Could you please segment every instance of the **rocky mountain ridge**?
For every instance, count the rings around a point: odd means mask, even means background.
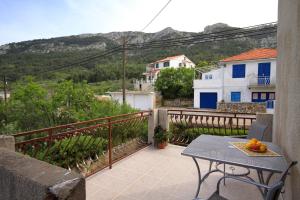
[[[69,36],[46,39],[42,39],[12,43],[7,44],[0,46],[0,55],[8,54],[23,53],[38,53],[61,52],[79,51],[86,50],[100,50],[102,51],[108,48],[122,44],[122,39],[124,35],[130,39],[130,43],[138,43],[147,42],[155,40],[167,39],[171,38],[191,36],[199,33],[191,32],[187,32],[175,30],[170,27],[168,27],[158,32],[152,33],[136,32],[138,31],[120,32],[101,33],[93,34],[84,34]],[[218,31],[227,30],[235,28],[223,23],[219,23],[211,25],[205,27],[203,33],[212,33]],[[276,38],[273,36],[260,39],[254,39],[253,42],[255,42],[259,45],[263,47],[273,47],[276,42]]]

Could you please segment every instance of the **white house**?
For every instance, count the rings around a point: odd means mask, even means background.
[[[184,55],[176,55],[178,56],[173,56],[164,58],[156,61],[147,65],[146,68],[146,72],[142,74],[146,77],[142,80],[139,80],[135,82],[135,86],[134,86],[136,90],[153,90],[153,85],[155,82],[157,78],[160,71],[161,70],[167,68],[179,68],[183,67],[188,68],[194,68],[195,64],[188,58]]]
[[[261,49],[256,49],[224,59],[219,62],[219,68],[202,74],[202,80],[194,80],[194,108],[202,108],[217,109],[217,103],[223,100],[226,102],[267,102],[267,107],[272,108],[274,103],[275,97],[276,67],[276,61],[277,53],[276,49],[268,49],[265,48]]]

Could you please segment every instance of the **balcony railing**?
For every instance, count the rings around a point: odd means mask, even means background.
[[[247,135],[248,128],[249,128],[254,120],[256,120],[256,115],[254,114],[233,113],[221,112],[216,112],[196,110],[168,110],[168,114],[170,118],[170,130],[172,134],[171,143],[182,145],[184,146],[188,144],[201,134],[205,134],[227,136],[238,136]]]
[[[87,176],[92,174],[108,166],[111,168],[113,163],[134,152],[147,145],[148,123],[148,119],[152,111],[143,111],[134,113],[101,118],[75,123],[20,133],[14,135],[16,142],[16,150],[35,158],[69,169],[75,169],[83,173]]]
[[[275,85],[275,80],[274,80],[269,76],[260,76],[252,78],[249,81],[249,86],[252,87],[274,87]]]

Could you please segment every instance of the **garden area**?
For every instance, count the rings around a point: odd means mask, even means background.
[[[0,135],[14,135],[16,140],[16,150],[23,153],[52,164],[77,171],[86,176],[102,168],[106,167],[113,162],[143,147],[147,144],[147,129],[148,123],[147,118],[149,113],[140,112],[132,108],[128,105],[121,105],[115,101],[107,100],[97,100],[92,88],[85,82],[77,83],[70,81],[65,81],[55,84],[51,89],[46,88],[29,78],[16,86],[7,102],[0,101]]]

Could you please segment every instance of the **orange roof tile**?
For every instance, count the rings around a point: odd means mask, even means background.
[[[277,50],[275,49],[265,48],[261,48],[259,49],[255,49],[242,53],[241,54],[226,58],[220,61],[223,62],[239,61],[248,60],[254,60],[261,59],[276,58],[277,56]]]

